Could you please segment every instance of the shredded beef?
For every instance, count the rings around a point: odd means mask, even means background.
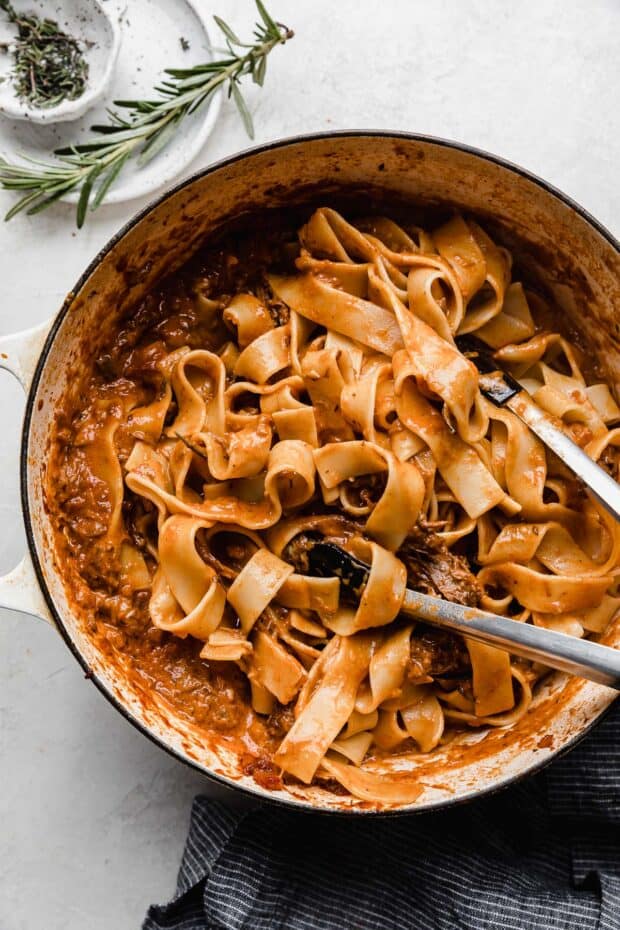
[[[451,552],[440,538],[435,534],[418,526],[406,539],[398,554],[406,566],[409,586],[419,591],[437,596],[471,607],[478,605],[481,593],[479,585],[465,558]]]
[[[294,705],[292,701],[292,704],[284,705],[277,703],[266,721],[266,727],[270,735],[278,738],[281,741],[291,728],[295,720],[294,711]]]
[[[410,658],[407,668],[407,677],[413,680],[427,676],[436,677],[458,675],[467,671],[470,666],[468,651],[461,637],[444,630],[417,625],[414,629],[410,644]]]
[[[407,538],[398,554],[407,568],[408,585],[416,590],[469,606],[477,606],[480,596],[480,587],[465,558],[451,552],[437,535],[422,526],[418,526]],[[417,625],[411,639],[411,651],[407,674],[410,679],[425,677],[450,676],[462,674],[470,667],[469,654],[461,636],[439,629]]]

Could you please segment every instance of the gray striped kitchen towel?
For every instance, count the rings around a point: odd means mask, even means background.
[[[241,811],[197,796],[174,899],[169,905],[151,907],[142,930],[355,930],[544,930],[620,930],[620,703],[600,725],[572,751],[539,774],[494,795],[446,811],[407,817],[358,820],[298,813],[267,806]]]

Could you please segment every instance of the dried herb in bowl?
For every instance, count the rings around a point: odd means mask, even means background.
[[[19,99],[35,108],[51,108],[64,101],[78,99],[84,92],[88,75],[88,65],[78,41],[60,29],[57,22],[48,18],[42,19],[33,14],[18,14],[8,0],[0,0],[0,8],[7,14],[9,21],[17,27],[18,33],[15,43],[5,47],[5,51],[11,51],[14,60],[13,81]]]

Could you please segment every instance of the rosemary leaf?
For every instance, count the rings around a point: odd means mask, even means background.
[[[91,205],[91,210],[96,210],[104,199],[109,189],[112,185],[128,159],[131,153],[127,152],[124,157],[120,158],[109,171],[106,176],[101,182],[97,190]]]
[[[52,193],[48,192],[50,196],[42,198],[25,212],[30,216],[35,215],[45,209],[58,200],[75,185],[67,184],[59,185],[57,190]]]
[[[221,70],[221,66],[224,64],[221,60],[216,62],[209,62],[208,64],[200,65],[190,69],[166,69],[164,73],[176,79],[182,79],[197,75],[208,73]],[[235,59],[230,59],[226,64],[226,66],[234,63]]]
[[[265,25],[269,31],[277,31],[278,27],[267,11],[264,5],[261,0],[256,0],[256,4],[259,14]]]
[[[264,83],[267,63],[267,59],[264,57],[259,60],[259,61],[257,66],[253,74],[253,79],[255,83],[262,87]]]
[[[17,203],[9,210],[5,216],[5,221],[7,221],[14,217],[16,214],[27,208],[27,207],[42,195],[38,192],[34,192],[17,201]]]
[[[178,117],[171,120],[165,128],[158,134],[154,136],[147,142],[140,155],[137,162],[139,168],[147,164],[153,158],[166,146],[176,131],[177,127]]]
[[[241,40],[236,35],[227,23],[218,16],[214,14],[213,18],[220,29],[229,41],[234,45],[242,45]]]
[[[254,138],[254,131],[252,118],[242,95],[236,82],[232,82],[230,86],[231,93],[241,117],[248,136],[252,139]]]
[[[79,155],[94,151],[125,142],[131,141],[135,138],[136,132],[135,127],[127,130],[123,129],[115,132],[106,134],[103,139],[93,139],[83,143],[65,147],[55,150],[55,155]]]
[[[118,126],[123,124],[124,128],[131,128],[126,124],[115,123],[117,124],[101,124],[93,125],[91,128],[92,131],[103,135],[106,134],[114,134],[118,132]],[[60,151],[56,149],[57,153]]]
[[[76,221],[78,228],[82,227],[85,219],[90,197],[95,179],[101,171],[101,167],[95,167],[87,176],[82,186],[77,207],[77,217]]]

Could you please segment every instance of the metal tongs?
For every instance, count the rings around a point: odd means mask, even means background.
[[[597,643],[525,623],[412,590],[407,588],[401,608],[401,613],[493,646],[499,647],[519,656],[580,677],[620,690],[620,651]],[[616,519],[620,521],[620,485],[563,432],[552,418],[538,406],[525,389],[509,374],[500,369],[485,345],[473,336],[457,337],[457,346],[476,366],[480,374],[479,387],[484,396],[499,407],[508,407],[576,474],[599,501]],[[334,543],[327,541],[316,541],[305,550],[301,570],[311,575],[340,578],[342,598],[352,601],[358,601],[367,583],[370,568]]]
[[[620,651],[597,643],[517,621],[475,608],[417,592],[407,588],[400,613],[442,628],[451,630],[475,640],[504,649],[516,655],[577,676],[620,690]],[[371,568],[332,542],[317,540],[307,545],[296,567],[307,574],[322,577],[339,577],[341,597],[345,600],[357,602],[367,582]]]
[[[477,368],[480,374],[479,387],[482,394],[498,407],[507,407],[529,427],[587,487],[602,505],[616,520],[620,520],[620,485],[559,428],[554,419],[537,405],[530,395],[511,375],[500,368],[483,342],[471,336],[463,336],[456,339],[458,348]]]

